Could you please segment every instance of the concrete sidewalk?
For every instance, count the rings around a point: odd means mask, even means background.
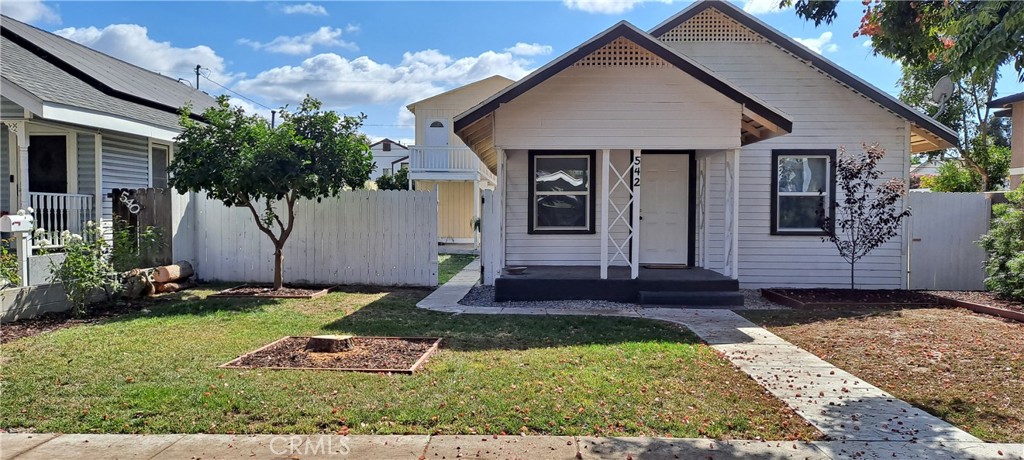
[[[443,459],[534,460],[588,460],[749,459],[807,459],[811,460],[891,458],[906,459],[983,459],[1022,460],[1024,445],[973,443],[926,443],[884,442],[880,443],[764,441],[718,441],[705,439],[573,437],[553,436],[489,436],[485,435],[427,436],[382,436],[206,435],[154,435],[8,434],[0,434],[0,459],[36,460],[161,459],[354,459],[391,460]]]

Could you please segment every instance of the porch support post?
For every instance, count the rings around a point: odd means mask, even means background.
[[[610,172],[610,149],[601,149],[601,180],[600,184],[601,192],[600,198],[601,202],[600,244],[600,279],[608,279],[608,270],[609,258],[608,254],[609,232],[609,210],[610,190],[613,185],[609,182]]]
[[[471,225],[473,234],[474,243],[474,247],[479,249],[480,245],[480,235],[475,226],[476,219],[480,219],[481,217],[480,201],[481,197],[480,190],[479,179],[475,179],[473,182],[473,213],[474,221]]]
[[[739,209],[739,165],[740,149],[734,149],[725,151],[726,159],[725,163],[726,169],[726,204],[725,208],[726,244],[725,259],[726,275],[738,280],[738,273]]]
[[[104,186],[103,182],[102,169],[103,146],[102,141],[102,135],[98,131],[94,136],[95,159],[94,163],[95,169],[95,186],[94,203],[95,209],[94,222],[98,228],[103,218],[103,201],[104,195],[103,190]]]
[[[26,129],[26,125],[24,121],[9,121],[5,123],[10,133],[14,134],[17,142],[18,160],[18,164],[17,183],[18,181],[19,208],[27,210],[30,206],[29,193],[28,170],[28,151],[30,143],[30,139]]]
[[[633,178],[631,217],[631,279],[637,279],[639,275],[640,241],[640,234],[641,182],[641,149],[634,149],[634,157],[631,166]]]

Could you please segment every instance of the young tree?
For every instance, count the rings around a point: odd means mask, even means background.
[[[826,235],[822,240],[832,242],[843,259],[850,264],[850,289],[855,289],[855,266],[857,261],[896,235],[903,220],[910,215],[910,209],[901,209],[899,203],[905,192],[903,180],[896,178],[877,184],[884,172],[877,169],[878,163],[885,155],[885,151],[877,144],[865,145],[862,154],[850,154],[844,147],[840,147],[835,172],[838,185],[843,193],[842,200],[838,200],[834,215],[823,216],[821,226]]]
[[[218,106],[207,109],[204,113],[206,124],[183,115],[179,121],[184,130],[177,138],[175,155],[169,168],[171,186],[180,193],[205,191],[208,198],[219,200],[228,206],[240,206],[249,209],[259,229],[273,242],[275,249],[274,290],[283,286],[283,250],[296,222],[295,203],[300,199],[318,199],[335,195],[345,187],[361,188],[368,179],[373,166],[367,138],[358,132],[365,117],[340,116],[333,111],[324,111],[319,101],[307,96],[296,111],[280,110],[281,121],[276,128],[260,116],[247,114],[239,107],[231,107],[224,96],[218,99]]]

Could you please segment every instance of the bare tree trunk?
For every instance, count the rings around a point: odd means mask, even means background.
[[[853,290],[855,289],[855,262],[851,262],[850,265],[851,265],[850,276],[850,289]]]
[[[275,260],[274,283],[273,290],[280,290],[283,286],[283,261],[284,257],[283,252],[283,243],[275,247]]]

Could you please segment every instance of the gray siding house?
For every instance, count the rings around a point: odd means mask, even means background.
[[[37,228],[45,228],[47,234],[33,242],[36,248],[43,239],[59,249],[63,229],[78,233],[89,220],[109,225],[112,209],[111,188],[166,187],[168,162],[173,154],[173,139],[179,133],[178,109],[190,103],[196,119],[203,110],[216,104],[214,98],[174,79],[146,70],[3,15],[0,19],[0,47],[0,178],[0,214],[14,213],[21,209],[33,208]]]

